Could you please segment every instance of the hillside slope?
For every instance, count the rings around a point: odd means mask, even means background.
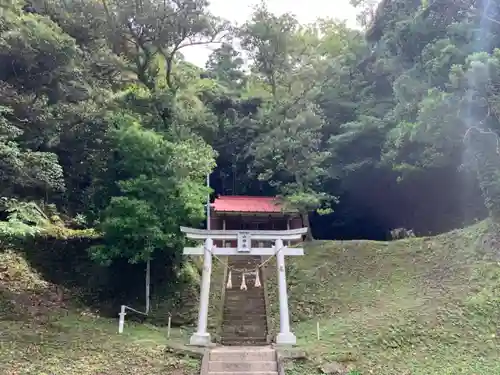
[[[101,318],[83,309],[76,308],[71,301],[73,297],[41,279],[29,266],[23,258],[11,251],[0,252],[0,374],[5,375],[39,375],[43,374],[58,375],[123,375],[127,374],[142,375],[166,374],[177,375],[193,375],[199,373],[199,361],[195,359],[177,357],[166,350],[166,331],[144,324],[135,324],[128,321],[123,334],[117,335],[117,320]],[[183,342],[188,341],[189,333],[173,329],[171,340]]]
[[[442,374],[487,375],[500,374],[500,362],[497,357],[500,352],[499,332],[500,320],[500,279],[499,248],[485,240],[487,224],[481,223],[464,230],[458,230],[432,238],[419,238],[388,242],[357,241],[337,242],[317,242],[307,247],[305,257],[288,257],[287,273],[289,282],[292,327],[298,338],[298,345],[306,350],[309,361],[289,365],[288,374],[313,374],[321,364],[334,361],[363,374],[398,375],[406,374],[419,375]],[[274,265],[269,265],[268,275],[272,275],[269,286],[275,330],[278,324],[278,302]],[[316,335],[317,321],[320,326],[320,341]]]

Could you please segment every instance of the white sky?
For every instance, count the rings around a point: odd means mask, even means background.
[[[333,18],[341,20],[346,20],[349,26],[356,27],[356,10],[349,4],[349,0],[265,0],[270,11],[278,15],[288,12],[292,13],[296,16],[300,23],[309,23],[314,21],[318,18]],[[259,4],[261,0],[210,0],[210,11],[215,15],[227,19],[234,23],[241,24],[250,18],[254,6]],[[193,46],[181,50],[187,60],[203,68],[209,55],[215,46]]]

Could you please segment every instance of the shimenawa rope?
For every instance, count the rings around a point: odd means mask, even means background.
[[[247,272],[247,269],[238,269],[231,266],[226,262],[222,261],[218,256],[213,253],[211,249],[207,249],[215,259],[222,264],[228,269],[228,280],[226,286],[227,289],[232,289],[232,271],[240,272],[242,275],[242,281],[240,286],[240,290],[247,290],[246,279],[246,274],[250,273],[252,272]],[[274,257],[285,247],[283,246],[267,259],[256,266],[254,272],[255,278],[254,286],[260,289],[261,285],[259,273],[259,269],[265,265]]]

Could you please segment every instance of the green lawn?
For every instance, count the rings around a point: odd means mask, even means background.
[[[482,239],[487,226],[483,224],[431,238],[420,238],[390,242],[352,241],[344,242],[317,242],[306,248],[306,256],[287,259],[292,321],[292,327],[298,338],[298,345],[307,352],[308,361],[290,363],[287,370],[288,375],[314,374],[319,366],[327,362],[338,362],[363,374],[400,375],[460,374],[467,375],[500,375],[500,343],[499,338],[500,306],[500,264],[492,258],[493,252],[483,248]],[[276,280],[272,277],[270,285],[273,320],[275,329],[278,321],[278,304],[275,284]],[[320,341],[316,333],[318,321],[320,326]],[[272,263],[269,275],[276,275]]]
[[[166,349],[168,342],[179,343],[187,342],[190,332],[174,328],[168,340],[166,329],[161,329],[145,324],[127,322],[123,334],[117,334],[118,324],[116,319],[107,319],[96,316],[88,312],[65,308],[54,301],[51,287],[30,270],[24,260],[12,252],[0,253],[0,374],[5,375],[142,375],[190,375],[199,374],[200,361],[194,358],[174,355]]]

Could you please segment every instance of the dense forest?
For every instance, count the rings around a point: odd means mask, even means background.
[[[369,1],[355,1],[363,28],[356,31],[333,19],[319,19],[313,24],[300,24],[292,14],[274,15],[262,3],[244,25],[234,25],[211,14],[206,0],[3,0],[0,8],[0,234],[2,238],[51,226],[95,230],[104,240],[90,249],[93,258],[104,263],[123,258],[133,263],[148,259],[156,251],[177,255],[183,242],[179,225],[202,226],[207,194],[280,195],[286,204],[299,210],[311,224],[315,238],[362,238],[385,239],[389,230],[396,227],[414,228],[416,234],[427,236],[489,217],[500,223],[500,40],[500,4],[487,0],[383,0],[374,9]],[[185,61],[182,50],[202,43],[216,46],[204,69]],[[212,192],[206,186],[206,175],[210,175]]]

